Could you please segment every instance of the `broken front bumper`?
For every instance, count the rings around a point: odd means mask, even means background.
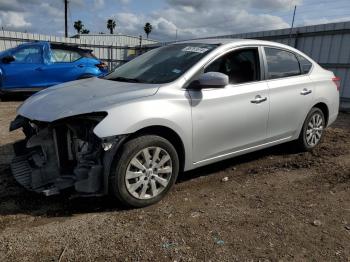
[[[66,189],[73,188],[78,194],[101,195],[108,193],[108,181],[109,169],[112,162],[113,154],[121,139],[111,138],[108,143],[113,144],[107,151],[103,150],[103,145],[107,141],[98,138],[93,134],[92,130],[96,123],[89,118],[55,123],[34,123],[23,117],[17,117],[11,124],[10,131],[20,128],[22,128],[26,136],[25,139],[14,144],[15,156],[11,164],[11,170],[17,182],[27,189],[33,191],[47,195],[52,195],[57,194]]]

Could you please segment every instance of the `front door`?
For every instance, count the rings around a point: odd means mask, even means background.
[[[44,66],[43,57],[43,50],[42,46],[38,45],[31,45],[27,47],[22,47],[14,50],[11,54],[15,59],[15,61],[5,64],[1,64],[3,72],[3,89],[14,89],[18,88],[28,90],[39,88],[45,86],[44,75],[42,71],[42,67]]]
[[[261,80],[261,74],[259,49],[256,47],[241,49],[229,52],[218,58],[211,63],[205,68],[204,72],[220,72],[229,75],[230,84],[223,88],[214,88],[198,90],[189,90],[192,104],[193,138],[193,150],[194,154],[193,158],[195,163],[222,157],[229,156],[235,152],[259,145],[266,139],[267,133],[267,124],[269,107],[268,88],[266,81]]]

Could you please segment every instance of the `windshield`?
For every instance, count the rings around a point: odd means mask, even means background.
[[[168,83],[174,81],[182,75],[202,58],[208,54],[211,51],[217,47],[217,45],[210,44],[190,43],[185,44],[176,44],[163,47],[152,50],[119,67],[113,72],[105,77],[105,79],[117,81],[147,83]]]

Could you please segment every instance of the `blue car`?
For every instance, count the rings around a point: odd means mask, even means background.
[[[93,55],[91,50],[82,49],[77,47],[60,44],[54,44],[47,42],[34,42],[22,44],[14,48],[6,50],[0,53],[0,95],[5,93],[22,91],[29,92],[34,92],[58,84],[69,81],[97,76],[101,76],[106,75],[108,71],[107,66]]]

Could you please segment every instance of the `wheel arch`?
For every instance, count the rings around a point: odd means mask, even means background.
[[[125,136],[116,143],[112,150],[108,151],[104,157],[103,163],[104,167],[104,172],[103,176],[104,186],[103,192],[107,195],[110,190],[110,185],[109,181],[110,175],[111,170],[115,156],[120,153],[122,148],[124,144],[134,138],[144,135],[157,135],[166,139],[174,146],[179,158],[179,171],[182,172],[184,171],[186,162],[186,152],[184,144],[179,134],[169,127],[157,125],[151,125],[153,126],[148,126],[140,129],[135,132]]]
[[[312,107],[313,108],[318,108],[323,112],[325,119],[326,123],[325,127],[326,126],[328,125],[329,115],[329,109],[326,103],[322,102],[319,102]]]
[[[329,117],[329,107],[328,107],[326,102],[322,101],[318,101],[313,104],[312,105],[306,113],[305,111],[305,114],[301,122],[300,122],[297,130],[293,136],[293,139],[297,139],[299,137],[302,130],[302,128],[308,114],[312,109],[313,108],[318,108],[323,112],[325,119],[326,123],[325,127],[326,126],[328,125]]]
[[[151,126],[145,127],[129,135],[125,141],[122,143],[125,143],[130,140],[136,137],[138,137],[144,135],[157,135],[166,139],[174,146],[179,158],[180,164],[180,173],[184,170],[186,155],[185,147],[183,142],[180,136],[177,132],[170,128],[165,126],[157,125],[153,125]]]

